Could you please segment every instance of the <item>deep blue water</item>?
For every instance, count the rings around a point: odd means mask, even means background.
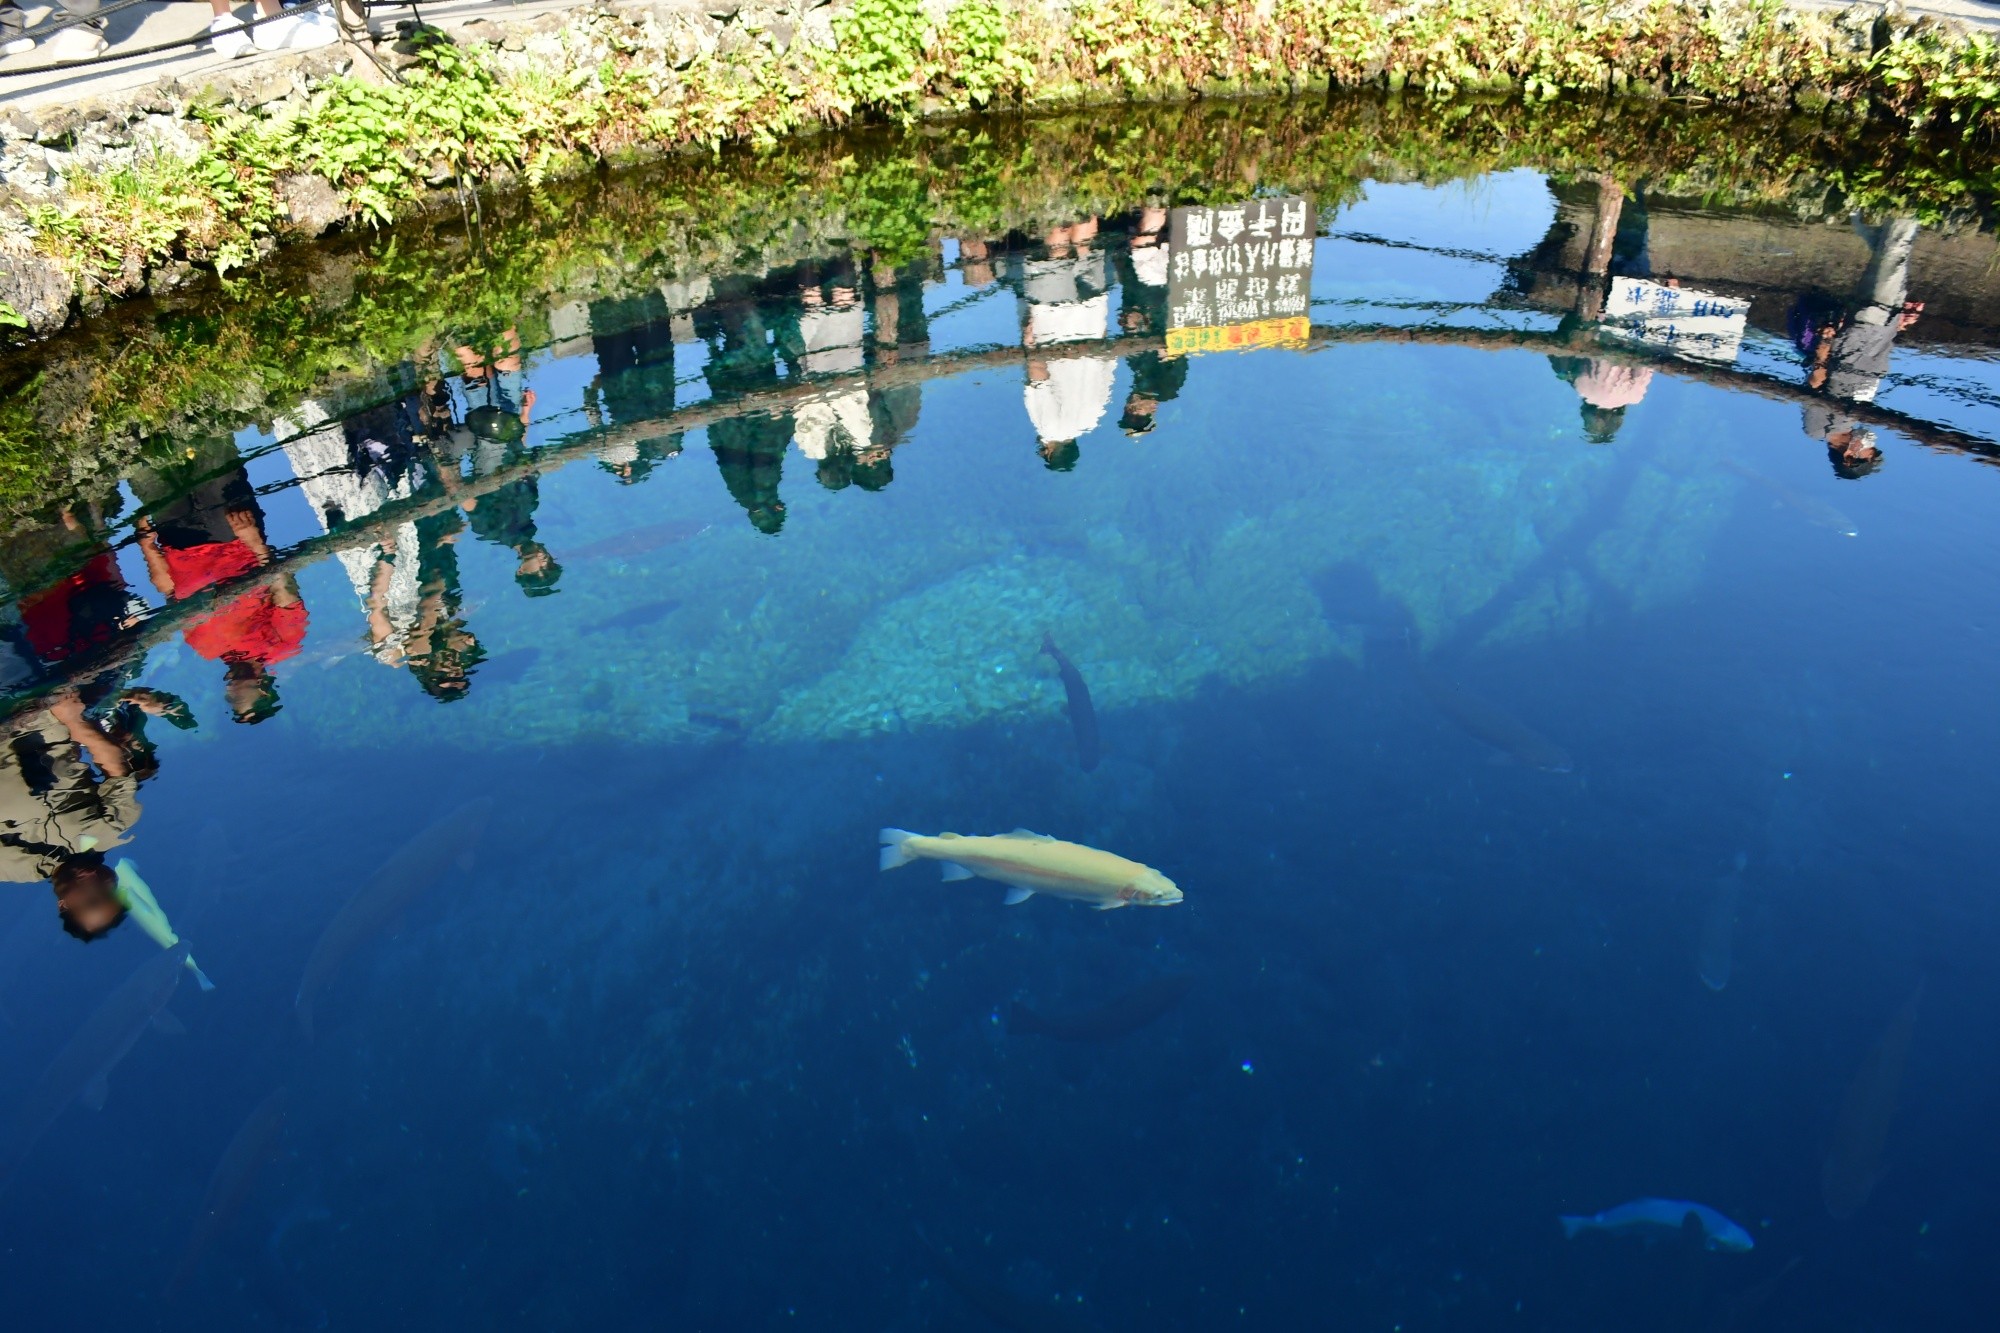
[[[144,684],[184,699],[198,725],[147,721],[156,767],[111,860],[129,857],[217,987],[183,980],[163,1011],[187,1031],[143,1029],[96,1112],[69,1103],[44,1131],[21,1120],[56,1061],[125,979],[161,956],[131,921],[87,947],[59,929],[48,884],[26,861],[0,903],[0,1291],[13,1329],[1846,1329],[1989,1328],[1999,1309],[1994,478],[1979,447],[2000,428],[1990,346],[1919,317],[1887,349],[1887,372],[1810,390],[1785,297],[1757,287],[1754,258],[1684,285],[1753,301],[1736,342],[1704,362],[1605,333],[1601,363],[1488,345],[1496,329],[1551,332],[1567,310],[1480,258],[1535,248],[1557,216],[1550,188],[1527,172],[1472,189],[1377,184],[1353,207],[1323,210],[1310,348],[1172,359],[1114,344],[1034,407],[1035,359],[1020,347],[1041,302],[1091,339],[1154,314],[1131,259],[1136,211],[1069,256],[1075,302],[1049,302],[1031,267],[1062,258],[1047,236],[987,238],[1007,258],[989,286],[964,261],[969,237],[883,278],[837,256],[811,271],[717,277],[711,298],[467,376],[464,358],[402,368],[393,397],[341,423],[309,403],[263,429],[199,445],[213,477],[239,475],[266,541],[293,565],[282,605],[229,602],[247,618],[173,630],[119,673],[73,680],[88,718],[117,733],[117,691]],[[876,865],[877,829],[1002,833],[1020,827],[1129,857],[1170,876],[1185,899],[1110,913]],[[151,608],[141,511],[234,541],[243,489],[128,477],[97,546]],[[1690,1234],[1565,1237],[1557,1221],[1646,1196],[1719,1210],[1755,1240],[1750,1253],[1707,1250]],[[295,1003],[323,932],[398,855],[408,898],[357,938],[316,994],[309,1041]],[[742,400],[745,411],[677,432],[663,425],[628,480],[588,430]],[[1090,687],[1102,761],[1085,772],[1047,632]],[[1098,1005],[1164,993],[1163,1011],[1105,1020],[1092,1040],[1026,1032],[1023,1007],[1084,1024]],[[1863,413],[1878,454],[1840,474],[1815,411]],[[1897,275],[1829,267],[1839,329]],[[274,683],[278,710],[232,725],[225,665]],[[21,758],[6,773],[9,809],[50,809],[49,780]],[[1382,323],[1461,331],[1436,343],[1342,340],[1339,329]],[[545,454],[534,486],[477,492],[492,463]],[[520,441],[453,433],[536,400]],[[203,1237],[202,1199],[233,1138],[243,1147]],[[54,827],[115,781],[100,761]],[[23,688],[66,676],[45,638]],[[42,584],[9,588],[25,643]],[[1913,301],[1930,248],[1991,240],[1918,234]],[[1759,219],[1716,214],[1754,257]]]

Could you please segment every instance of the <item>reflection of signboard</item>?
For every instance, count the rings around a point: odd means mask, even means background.
[[[1246,350],[1265,347],[1304,347],[1308,341],[1310,322],[1306,316],[1292,316],[1237,325],[1171,329],[1167,333],[1166,351],[1170,356],[1201,351]]]
[[[1689,358],[1726,363],[1735,361],[1747,324],[1748,301],[1622,276],[1614,279],[1605,310],[1606,321],[1620,326],[1609,331]]]
[[[1169,353],[1298,344],[1304,340],[1308,317],[1316,215],[1309,197],[1290,196],[1258,199],[1230,206],[1176,208],[1171,212],[1168,308],[1168,347]]]

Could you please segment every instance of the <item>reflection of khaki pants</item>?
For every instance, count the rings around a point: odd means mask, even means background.
[[[836,448],[858,453],[870,443],[872,425],[865,390],[857,389],[847,392],[817,397],[801,405],[795,413],[795,434],[801,451],[813,461],[822,461]]]

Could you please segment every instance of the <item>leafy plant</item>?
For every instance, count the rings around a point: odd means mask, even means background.
[[[923,64],[931,34],[918,0],[856,0],[852,7],[832,21],[837,44],[831,58],[842,94],[852,107],[876,108],[907,117],[924,91]]]

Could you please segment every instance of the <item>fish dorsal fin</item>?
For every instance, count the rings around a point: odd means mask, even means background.
[[[962,835],[950,832],[943,832],[936,835],[939,840],[955,840],[961,838]]]
[[[1024,828],[1018,828],[1010,832],[999,836],[1010,839],[1050,842],[1057,841],[1053,837],[1035,832]]]
[[[108,1084],[104,1074],[99,1074],[86,1083],[79,1095],[80,1103],[93,1112],[102,1110],[108,1096]]]

